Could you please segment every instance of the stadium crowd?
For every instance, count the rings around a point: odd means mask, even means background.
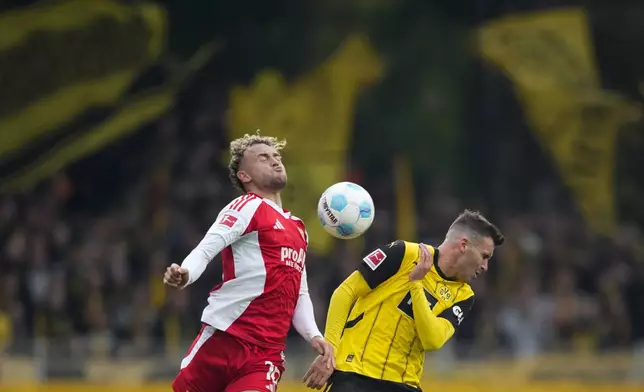
[[[204,111],[194,116],[183,117],[171,114],[122,145],[115,146],[55,177],[28,193],[0,198],[0,348],[9,353],[23,353],[33,349],[32,342],[42,337],[61,350],[89,350],[93,355],[118,356],[182,353],[199,328],[199,319],[208,290],[217,282],[222,271],[216,261],[192,288],[182,291],[167,291],[161,282],[164,269],[172,262],[181,262],[211,224],[221,207],[234,197],[222,159],[228,149],[220,111]],[[474,357],[494,353],[527,356],[550,350],[614,350],[644,340],[644,255],[641,233],[632,227],[621,227],[613,239],[597,238],[574,216],[548,209],[549,187],[540,185],[538,201],[532,209],[519,214],[496,210],[492,217],[507,235],[508,241],[493,257],[489,274],[473,283],[478,298],[472,314],[459,331],[456,346],[461,356]],[[319,325],[323,327],[326,307],[333,289],[348,275],[366,249],[390,241],[394,237],[392,203],[395,191],[386,183],[364,185],[372,192],[378,210],[376,222],[364,240],[338,242],[329,256],[310,255],[307,260],[311,290]],[[485,206],[466,206],[452,195],[448,181],[436,181],[431,190],[418,201],[418,227],[420,240],[436,244],[455,215],[465,206],[485,210]]]

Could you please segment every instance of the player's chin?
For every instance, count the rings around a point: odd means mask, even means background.
[[[281,191],[282,190],[286,187],[287,183],[287,178],[286,174],[282,172],[283,173],[277,173],[277,175],[272,179],[271,184],[271,188],[277,191]]]

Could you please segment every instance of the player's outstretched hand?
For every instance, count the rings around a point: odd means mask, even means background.
[[[419,260],[413,270],[410,272],[409,277],[410,282],[411,282],[423,279],[426,274],[428,273],[432,266],[433,262],[433,258],[429,251],[425,245],[421,243],[419,246],[420,247]]]
[[[189,279],[189,273],[187,269],[182,267],[174,263],[166,269],[163,280],[165,284],[171,287],[178,288],[183,288],[187,283]]]
[[[303,378],[303,382],[307,385],[308,388],[315,389],[321,389],[325,386],[328,381],[329,377],[333,374],[334,368],[329,368],[323,356],[324,355],[318,355],[307,372]]]

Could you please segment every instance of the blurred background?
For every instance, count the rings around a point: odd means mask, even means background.
[[[2,1],[0,11],[0,391],[81,390],[166,391],[192,339],[197,335],[208,291],[222,276],[218,257],[194,286],[179,292],[164,289],[161,276],[170,262],[180,263],[206,232],[221,208],[236,195],[227,179],[228,141],[257,129],[290,141],[284,155],[290,181],[283,204],[307,222],[312,240],[307,269],[318,322],[322,329],[331,292],[355,267],[365,251],[398,238],[438,245],[453,218],[464,208],[481,210],[504,231],[509,241],[496,252],[487,275],[473,282],[478,301],[453,341],[426,360],[426,389],[603,390],[644,388],[644,126],[641,115],[644,89],[644,3],[631,1],[569,0],[335,0],[225,1],[201,0],[131,1],[104,0]],[[319,228],[315,209],[319,195],[328,185],[341,180],[356,181],[372,193],[376,206],[376,221],[364,237],[349,241],[333,240]],[[309,346],[292,331],[288,345],[284,391],[305,391],[297,384],[314,356]]]

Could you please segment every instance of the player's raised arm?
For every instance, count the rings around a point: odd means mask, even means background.
[[[255,213],[261,202],[260,198],[252,194],[246,194],[234,200],[220,212],[216,220],[199,243],[183,261],[180,267],[174,265],[168,268],[163,281],[170,286],[182,288],[196,281],[204,271],[211,260],[225,248],[231,245],[249,231],[252,226]]]
[[[419,247],[420,258],[416,266],[410,274],[411,290],[411,299],[417,333],[420,341],[425,351],[432,351],[440,349],[453,335],[456,329],[472,306],[474,301],[473,296],[457,303],[437,316],[433,313],[432,308],[425,294],[425,290],[422,283],[422,280],[426,273],[430,270],[433,263],[433,257],[427,248],[424,244],[420,244]]]
[[[363,258],[357,270],[348,277],[334,292],[331,298],[328,310],[325,331],[325,338],[337,349],[351,307],[355,301],[396,274],[400,268],[405,254],[405,242],[400,240],[376,249]]]

